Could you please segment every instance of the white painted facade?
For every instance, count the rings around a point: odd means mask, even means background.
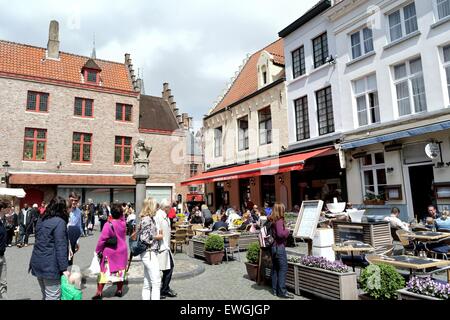
[[[336,57],[336,42],[332,24],[327,17],[323,15],[319,15],[288,35],[284,38],[286,69],[286,82],[288,101],[289,146],[292,148],[306,143],[311,144],[318,143],[325,140],[333,140],[344,128],[339,98],[340,86],[338,79],[337,65],[333,63],[326,63],[316,68],[314,66],[313,39],[326,32],[328,45],[328,56]],[[334,124],[335,132],[319,136],[319,130],[316,92],[331,85],[333,106]],[[310,138],[301,141],[297,141],[295,100],[307,96],[310,134]],[[294,78],[292,52],[302,46],[304,47],[305,63],[305,74]]]
[[[353,141],[419,127],[450,120],[450,105],[447,78],[444,62],[443,47],[450,45],[450,16],[439,19],[436,0],[407,0],[371,0],[349,1],[345,0],[323,13],[333,24],[331,33],[335,35],[337,62],[336,71],[339,82],[339,101],[333,100],[340,108],[342,130],[344,134],[343,142]],[[387,185],[402,185],[402,200],[388,201],[387,206],[383,208],[385,214],[394,205],[407,210],[401,215],[404,219],[413,217],[419,213],[414,211],[411,185],[410,168],[420,166],[433,165],[434,182],[450,182],[450,167],[446,165],[440,169],[435,166],[441,157],[432,161],[426,158],[423,146],[433,139],[442,142],[443,162],[450,162],[450,130],[445,130],[394,141],[403,145],[401,150],[385,152],[385,144],[379,143],[346,150],[347,181],[349,201],[356,204],[362,204],[364,196],[364,180],[361,160],[352,158],[353,154],[363,152],[384,152]],[[416,58],[421,58],[423,80],[425,91],[426,111],[400,116],[394,66]],[[360,126],[358,117],[357,104],[354,81],[370,75],[376,75],[376,87],[380,117],[378,123]],[[401,14],[403,35],[406,30],[403,7],[415,3],[418,30],[394,42],[390,40],[389,15],[400,9]],[[353,60],[352,51],[351,35],[367,26],[372,29],[374,51]],[[450,206],[450,199],[436,201],[441,210]],[[413,90],[410,86],[410,98]]]

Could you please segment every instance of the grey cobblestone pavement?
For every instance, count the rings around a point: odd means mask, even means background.
[[[237,261],[225,262],[219,265],[211,266],[199,259],[193,259],[182,253],[177,253],[175,257],[175,265],[174,278],[171,284],[172,289],[179,293],[176,299],[185,300],[268,300],[279,299],[272,295],[269,286],[259,286],[254,282],[247,279],[245,263]],[[15,247],[8,248],[6,254],[8,269],[7,279],[8,283],[8,297],[12,300],[41,300],[40,288],[35,277],[28,273],[28,268],[33,246],[34,238],[30,237],[30,246],[19,249]],[[80,250],[75,256],[75,264],[83,270],[87,269],[91,262],[98,237],[98,230],[95,235],[80,239]],[[140,261],[132,262],[130,283],[124,289],[122,300],[141,300],[142,285]],[[89,300],[95,294],[96,288],[95,278],[88,278],[83,286],[83,299]],[[116,300],[120,298],[113,297],[115,291],[114,287],[106,286],[104,293],[105,300]],[[295,300],[305,299],[296,295]],[[245,251],[240,255],[245,260]]]

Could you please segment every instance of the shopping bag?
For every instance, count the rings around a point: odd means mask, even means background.
[[[61,300],[82,300],[82,291],[75,286],[70,283],[68,278],[64,275],[61,278]]]
[[[98,258],[96,253],[94,253],[94,257],[93,258],[90,266],[88,270],[89,270],[90,274],[95,275],[100,273],[101,271],[100,267],[99,258]]]

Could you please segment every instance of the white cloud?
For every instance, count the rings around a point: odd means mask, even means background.
[[[60,32],[61,50],[78,54],[89,55],[92,49],[93,34],[95,33],[98,58],[123,62],[125,53],[131,54],[136,72],[138,68],[144,69],[144,77],[147,94],[160,95],[163,82],[169,82],[178,103],[184,112],[190,113],[197,122],[210,109],[248,53],[253,53],[277,39],[279,31],[294,21],[319,0],[137,0],[121,1],[99,0],[58,0],[18,1],[0,0],[0,39],[46,47],[49,20],[55,19],[60,22]]]

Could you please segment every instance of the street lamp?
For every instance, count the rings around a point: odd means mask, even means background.
[[[6,188],[10,187],[9,186],[9,178],[10,174],[9,173],[9,168],[12,166],[7,162],[9,161],[4,161],[4,163],[2,165],[3,169],[4,167],[5,173],[5,180]]]

